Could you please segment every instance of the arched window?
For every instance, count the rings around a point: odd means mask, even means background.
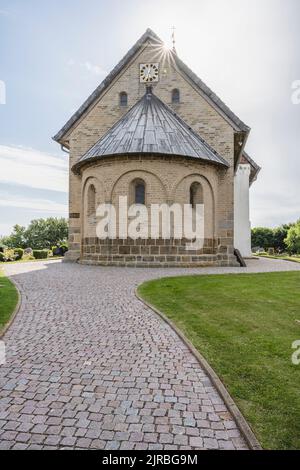
[[[176,104],[180,103],[180,91],[178,89],[174,89],[172,92],[172,104]]]
[[[145,182],[141,179],[136,179],[131,182],[130,187],[130,204],[140,204],[145,205],[146,199],[146,187]]]
[[[145,205],[145,183],[142,181],[137,181],[135,184],[135,204],[141,204]]]
[[[128,96],[126,92],[121,92],[119,96],[120,107],[121,106],[125,106],[124,107],[128,105]]]
[[[191,185],[190,190],[190,205],[194,208],[195,208],[197,204],[203,204],[203,189],[201,184],[197,182],[195,182]]]
[[[88,189],[87,202],[87,210],[88,216],[95,216],[96,210],[96,192],[95,188],[93,184],[91,184]]]

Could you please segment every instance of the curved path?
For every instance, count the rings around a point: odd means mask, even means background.
[[[137,269],[92,267],[58,262],[40,262],[8,265],[5,270],[17,284],[22,294],[21,310],[4,337],[7,353],[7,364],[0,367],[0,449],[50,449],[61,448],[104,449],[243,449],[247,447],[226,407],[197,361],[171,328],[135,297],[134,288],[144,280],[170,275],[202,273],[243,272],[240,268],[168,269]],[[300,269],[300,264],[266,260],[254,260],[244,272]]]

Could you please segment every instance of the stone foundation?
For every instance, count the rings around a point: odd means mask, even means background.
[[[82,255],[80,259],[81,264],[101,265],[108,266],[155,267],[172,267],[223,266],[239,266],[235,257],[226,247],[220,245],[218,240],[206,239],[203,248],[199,250],[189,250],[185,247],[192,241],[184,239],[139,239],[135,240],[129,239],[100,240],[97,238],[84,238],[82,245]]]

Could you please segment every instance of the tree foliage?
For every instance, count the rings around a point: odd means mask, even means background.
[[[16,224],[11,235],[1,239],[1,244],[11,248],[25,248],[30,247],[35,250],[50,249],[55,245],[62,243],[67,239],[68,233],[68,224],[66,219],[62,218],[50,218],[46,219],[38,219],[31,222],[27,229],[24,227]]]
[[[292,254],[296,254],[300,253],[300,249],[297,232],[297,226],[300,226],[300,220],[295,224],[285,224],[273,229],[268,228],[264,227],[259,227],[252,229],[252,247],[261,247],[266,251],[271,248],[274,248],[276,252],[281,252],[288,251]]]
[[[273,230],[269,228],[259,227],[252,229],[252,247],[260,247],[265,249],[266,250],[271,247],[273,247],[273,240],[274,242],[273,234]]]
[[[298,222],[289,228],[287,236],[285,240],[286,245],[289,252],[289,253],[294,254],[300,254],[300,220],[298,220]]]

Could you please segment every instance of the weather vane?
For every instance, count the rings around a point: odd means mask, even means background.
[[[172,38],[173,48],[173,52],[176,53],[176,46],[175,31],[176,29],[174,25],[172,28]]]

